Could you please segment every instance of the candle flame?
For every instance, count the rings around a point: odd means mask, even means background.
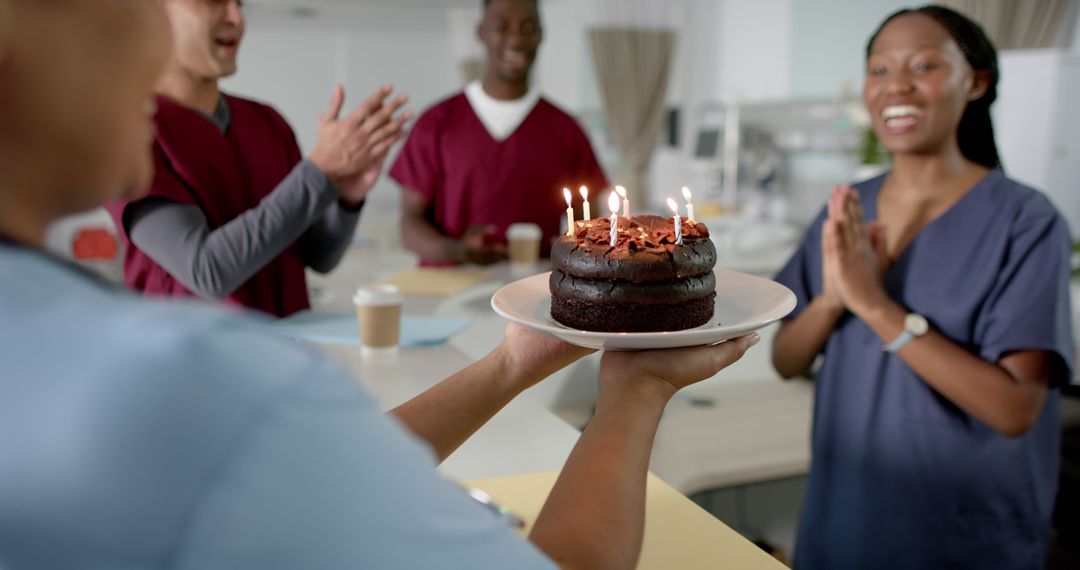
[[[627,197],[627,191],[624,187],[620,186],[615,186],[615,190],[621,198],[626,199]]]
[[[564,197],[565,199],[568,206],[568,207],[572,207],[572,196],[570,191],[567,187],[563,189]]]
[[[585,186],[581,186],[579,190],[579,192],[581,196],[584,201],[588,201],[588,188]]]
[[[616,214],[619,210],[620,206],[620,201],[619,196],[616,192],[612,192],[609,196],[608,203],[609,208],[612,214]]]
[[[668,199],[667,197],[667,204],[672,211],[677,215],[679,215],[679,211],[678,206],[675,200],[669,197]]]
[[[682,190],[682,194],[687,202],[691,202],[692,198],[692,196],[691,192],[688,187],[683,186]]]

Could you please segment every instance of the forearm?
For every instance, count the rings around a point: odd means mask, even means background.
[[[602,394],[596,412],[567,461],[530,534],[530,539],[553,560],[569,567],[592,568],[634,568],[639,557],[644,530],[646,477],[652,445],[664,406],[673,391],[662,394],[660,384],[650,382],[635,389],[625,389],[616,394]],[[633,378],[619,379],[629,386]]]
[[[409,212],[404,212],[402,216],[401,231],[402,241],[406,248],[415,253],[423,260],[435,262],[458,263],[462,261],[461,257],[462,245],[460,241],[444,235],[421,214]]]
[[[1047,393],[1047,385],[1043,382],[1021,382],[1000,364],[988,362],[966,350],[941,333],[933,329],[900,350],[897,354],[923,381],[959,408],[1008,438],[1022,435],[1037,419],[1042,409]],[[902,334],[907,310],[895,302],[889,301],[861,313],[860,318],[887,344]]]
[[[337,267],[351,243],[360,216],[363,203],[354,208],[347,208],[338,200],[326,208],[324,215],[315,222],[304,234],[298,243],[300,256],[306,266],[320,273],[328,273]]]
[[[804,311],[795,318],[784,323],[774,338],[772,357],[774,367],[782,377],[789,378],[806,374],[810,369],[816,357],[820,354],[840,317],[845,313],[843,308],[830,305],[821,297],[816,297]]]
[[[415,435],[429,443],[436,453],[440,462],[445,459],[525,388],[535,383],[539,378],[528,377],[526,373],[511,366],[500,351],[496,350],[482,359],[448,378],[392,411]]]
[[[205,298],[221,300],[231,294],[292,244],[337,199],[336,191],[332,186],[318,184],[311,165],[301,162],[260,204],[213,230],[200,207],[163,201],[133,204],[128,234],[135,245],[190,290]]]

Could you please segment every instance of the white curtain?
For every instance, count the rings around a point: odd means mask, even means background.
[[[632,203],[647,204],[647,172],[661,132],[676,35],[670,30],[620,28],[596,28],[589,30],[589,39],[606,116],[613,141],[621,156],[621,172],[617,173],[617,181],[628,188]]]
[[[1067,35],[1063,26],[1075,24],[1067,16],[1075,14],[1075,3],[1080,0],[938,0],[942,4],[967,15],[980,24],[999,50],[1057,47]]]

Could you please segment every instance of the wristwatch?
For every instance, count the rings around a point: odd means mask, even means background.
[[[895,353],[912,341],[926,334],[929,329],[929,324],[925,317],[917,313],[910,313],[905,316],[904,323],[904,330],[899,337],[890,343],[883,346],[883,350],[891,353]]]

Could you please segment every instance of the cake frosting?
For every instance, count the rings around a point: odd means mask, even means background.
[[[677,244],[673,218],[641,214],[630,219],[619,217],[616,244],[611,243],[609,218],[604,218],[576,223],[574,236],[561,236],[553,246],[551,256],[554,270],[551,275],[552,318],[565,325],[584,330],[621,332],[669,331],[697,327],[711,319],[714,307],[716,251],[705,225],[683,218],[682,223],[682,244]]]

